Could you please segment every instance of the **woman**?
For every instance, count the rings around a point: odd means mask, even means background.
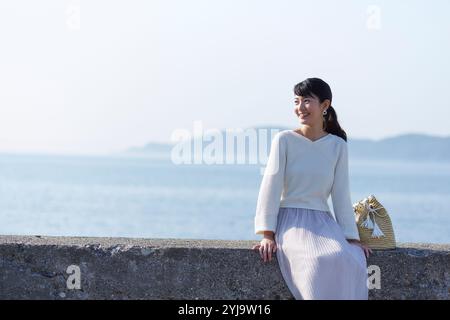
[[[347,139],[345,131],[340,128],[335,110],[331,105],[332,93],[328,84],[319,78],[309,78],[294,86],[295,102],[295,113],[303,126],[296,130],[284,130],[277,133],[273,139],[267,164],[259,191],[255,219],[255,233],[264,235],[260,243],[252,248],[259,251],[264,262],[270,261],[275,251],[283,278],[295,299],[368,299],[367,274],[367,265],[366,258],[371,250],[360,243],[351,200],[349,184]],[[327,203],[330,193],[332,198],[334,213],[334,218]]]

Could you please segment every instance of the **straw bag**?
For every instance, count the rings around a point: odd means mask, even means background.
[[[361,243],[373,249],[396,249],[396,244],[395,237],[392,225],[391,220],[386,210],[377,200],[373,194],[352,205],[355,213],[355,218],[357,225]]]

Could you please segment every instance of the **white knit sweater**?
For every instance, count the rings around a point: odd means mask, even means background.
[[[262,234],[264,230],[276,232],[277,218],[280,207],[306,208],[330,211],[327,201],[331,193],[334,215],[344,234],[347,239],[359,239],[353,208],[350,195],[348,161],[348,153],[347,142],[337,135],[329,134],[313,141],[292,130],[284,130],[277,133],[273,138],[267,164],[261,183],[257,202],[255,220],[255,234]]]

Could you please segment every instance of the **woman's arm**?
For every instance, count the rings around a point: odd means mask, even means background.
[[[278,132],[275,136],[272,141],[268,160],[261,183],[257,201],[255,218],[254,219],[255,234],[263,234],[268,231],[276,232],[277,217],[280,206],[280,199],[284,185],[284,180],[286,161],[286,141],[284,141],[280,132]]]
[[[264,234],[264,238],[268,239],[272,239],[273,241],[274,237],[274,232],[270,231],[264,231],[263,234]]]
[[[348,162],[348,148],[347,144],[344,140],[341,145],[340,151],[335,169],[334,180],[331,192],[333,207],[336,218],[336,220],[341,227],[346,238],[349,239],[360,240],[350,195],[349,175]]]

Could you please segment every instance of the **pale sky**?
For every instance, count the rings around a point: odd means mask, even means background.
[[[319,77],[329,83],[333,92],[333,105],[337,112],[340,123],[350,138],[380,138],[406,133],[424,133],[442,136],[450,136],[450,103],[447,95],[450,82],[450,0],[345,1],[253,0],[134,0],[130,1],[94,0],[16,0],[0,2],[0,152],[107,153],[153,142],[169,142],[172,132],[178,129],[193,130],[194,121],[202,121],[205,129],[230,129],[269,124],[297,128],[299,124],[295,116],[292,89],[295,84],[309,77]]]

